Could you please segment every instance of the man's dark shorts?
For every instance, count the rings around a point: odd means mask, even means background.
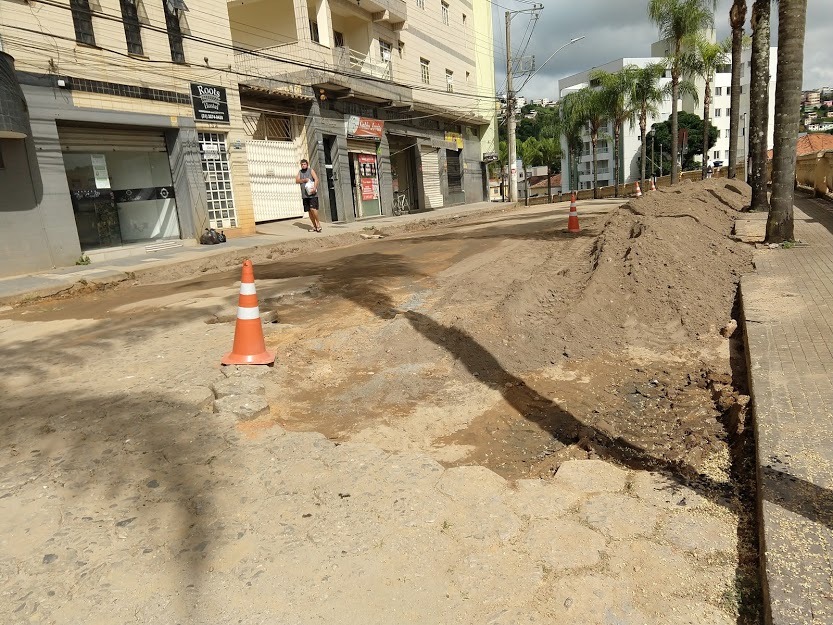
[[[310,196],[312,197],[302,198],[303,204],[304,212],[308,212],[311,209],[319,209],[319,200],[317,196]]]

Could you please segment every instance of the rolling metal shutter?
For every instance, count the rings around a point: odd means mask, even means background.
[[[422,169],[423,184],[427,206],[429,208],[439,208],[443,206],[443,198],[441,188],[438,150],[430,147],[420,146],[420,150]]]
[[[135,152],[168,152],[163,132],[159,130],[102,128],[59,126],[59,140],[62,152],[72,152],[95,153],[124,151]]]
[[[299,161],[295,143],[288,141],[251,140],[246,143],[248,165],[255,221],[259,222],[303,216],[303,207],[299,185],[295,183],[295,177],[299,168]]]

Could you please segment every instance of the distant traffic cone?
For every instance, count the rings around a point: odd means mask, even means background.
[[[636,181],[635,184],[636,198],[641,198],[643,194],[642,193],[640,186],[639,181]]]
[[[576,202],[576,193],[572,191],[571,199],[570,210],[568,218],[568,232],[573,233],[579,233],[580,229],[577,211]]]
[[[653,178],[651,178],[651,186],[650,190],[653,191],[657,191],[656,186]]]
[[[232,351],[221,360],[222,365],[268,365],[274,363],[276,355],[267,351],[262,328],[254,280],[253,266],[251,260],[246,260],[243,264],[236,325]]]

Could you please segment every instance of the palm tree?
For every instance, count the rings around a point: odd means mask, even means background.
[[[751,19],[753,30],[750,88],[750,104],[749,149],[751,158],[750,181],[752,188],[752,197],[750,210],[769,210],[766,167],[767,159],[767,142],[769,107],[769,96],[770,26],[771,0],[755,0],[752,9]]]
[[[654,63],[646,66],[633,68],[633,80],[630,85],[630,91],[628,95],[628,100],[637,117],[640,130],[641,148],[641,186],[645,188],[646,174],[647,148],[646,140],[648,116],[655,117],[659,115],[659,107],[665,96],[664,92],[659,83],[665,72],[665,66],[661,63]]]
[[[730,22],[732,33],[731,42],[731,63],[732,61],[730,112],[730,137],[728,171],[728,178],[735,178],[736,174],[738,140],[740,121],[740,88],[742,64],[743,36],[747,10],[746,0],[734,0],[730,12]]]
[[[562,100],[560,109],[561,117],[561,131],[565,138],[568,156],[568,171],[571,190],[578,190],[579,162],[583,144],[582,135],[585,124],[581,115],[581,100],[585,94],[579,91],[567,94]]]
[[[609,118],[613,126],[614,150],[614,177],[615,195],[619,196],[620,174],[620,165],[619,161],[621,132],[625,122],[629,121],[633,126],[635,114],[628,96],[635,77],[635,66],[628,66],[612,74],[601,70],[590,73],[591,81],[598,81],[601,87],[600,95]]]
[[[672,160],[671,183],[677,184],[679,176],[679,165],[677,159],[679,150],[678,139],[678,112],[679,84],[687,75],[684,63],[684,44],[701,31],[713,27],[714,23],[713,9],[717,0],[649,0],[648,13],[651,20],[658,26],[661,36],[670,42],[671,46],[666,59],[671,72],[672,116],[671,156]]]
[[[593,171],[593,182],[594,198],[598,198],[598,182],[597,149],[599,134],[607,122],[606,117],[608,113],[605,97],[603,92],[590,87],[585,87],[576,93],[577,98],[574,103],[577,119],[589,130],[592,155]]]
[[[774,145],[771,206],[767,223],[766,242],[777,243],[794,240],[793,208],[796,155],[796,148],[800,117],[801,92],[803,76],[803,52],[806,24],[807,0],[780,0],[778,8],[779,25],[778,30],[777,75],[775,98]]]
[[[696,40],[691,58],[687,60],[687,64],[695,68],[697,76],[703,79],[705,83],[703,123],[703,143],[702,176],[704,180],[707,176],[709,137],[711,99],[711,84],[715,73],[719,66],[726,64],[727,58],[728,43],[713,43],[701,35]]]

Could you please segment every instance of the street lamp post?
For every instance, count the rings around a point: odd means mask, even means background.
[[[524,11],[507,11],[505,15],[506,25],[507,71],[507,142],[509,166],[509,180],[510,202],[518,202],[517,157],[515,107],[515,92],[513,91],[511,49],[511,18],[513,13],[528,12],[529,10]],[[522,89],[537,72],[541,69],[559,52],[566,47],[585,38],[585,36],[580,36],[572,39],[560,47],[538,67],[535,71],[530,74],[518,90]]]

